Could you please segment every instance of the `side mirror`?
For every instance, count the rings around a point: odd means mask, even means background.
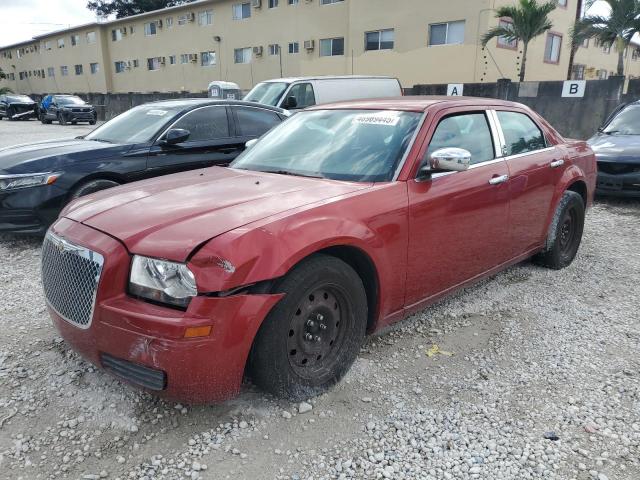
[[[293,109],[297,107],[298,103],[296,97],[292,96],[289,96],[285,101],[283,107],[281,108],[289,109]]]
[[[428,165],[430,170],[449,171],[464,171],[469,168],[471,160],[471,153],[465,149],[457,148],[443,148],[435,151],[429,157]]]
[[[166,134],[164,139],[162,143],[168,145],[173,145],[181,143],[187,140],[190,135],[190,131],[183,129],[170,129]]]
[[[252,139],[246,142],[245,145],[245,149],[247,149],[247,150],[251,148],[257,143],[258,139],[256,138],[257,139]]]

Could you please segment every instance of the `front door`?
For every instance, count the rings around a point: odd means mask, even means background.
[[[175,123],[171,128],[188,130],[191,135],[183,142],[172,145],[164,144],[161,136],[149,150],[148,167],[151,173],[157,175],[194,169],[217,165],[227,165],[240,153],[241,147],[231,135],[227,108],[223,104],[198,108],[186,114]]]
[[[509,199],[508,170],[506,162],[497,155],[497,134],[486,111],[454,111],[448,110],[440,114],[434,121],[437,125],[423,154],[425,159],[436,150],[447,147],[463,148],[471,153],[471,165],[468,170],[459,172],[435,172],[423,179],[410,180],[408,184],[409,202],[409,237],[406,298],[405,305],[409,307],[445,292],[492,269],[508,260],[509,231],[508,220]]]

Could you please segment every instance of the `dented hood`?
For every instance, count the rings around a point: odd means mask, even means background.
[[[196,247],[210,239],[229,231],[276,214],[367,188],[371,185],[213,167],[206,169],[170,175],[107,190],[82,198],[72,203],[62,212],[62,216],[87,225],[121,240],[132,253],[146,255],[178,261],[185,261]]]

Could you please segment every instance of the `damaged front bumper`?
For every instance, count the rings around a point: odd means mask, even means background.
[[[91,322],[87,328],[81,328],[64,319],[49,305],[49,312],[57,329],[68,344],[90,362],[123,380],[171,399],[195,403],[202,403],[225,400],[237,394],[241,385],[246,361],[255,335],[262,321],[282,296],[269,294],[247,295],[233,295],[226,297],[200,296],[194,298],[186,311],[155,305],[133,298],[126,294],[130,261],[130,256],[123,245],[115,239],[84,225],[62,218],[51,228],[54,233],[78,245],[83,245],[101,254],[105,259]],[[184,338],[187,328],[211,326],[211,333],[206,337]]]
[[[598,173],[596,190],[596,194],[606,196],[636,197],[640,197],[640,163],[626,163],[604,162],[598,162]]]

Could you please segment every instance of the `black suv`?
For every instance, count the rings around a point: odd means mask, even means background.
[[[40,119],[43,124],[49,124],[57,120],[61,126],[69,123],[74,124],[78,122],[87,122],[91,125],[95,125],[97,118],[97,113],[95,107],[87,103],[78,96],[70,95],[49,95],[44,97],[40,105]]]
[[[0,119],[5,117],[11,120],[17,120],[33,118],[37,118],[38,114],[37,104],[27,95],[13,94],[0,95]]]

